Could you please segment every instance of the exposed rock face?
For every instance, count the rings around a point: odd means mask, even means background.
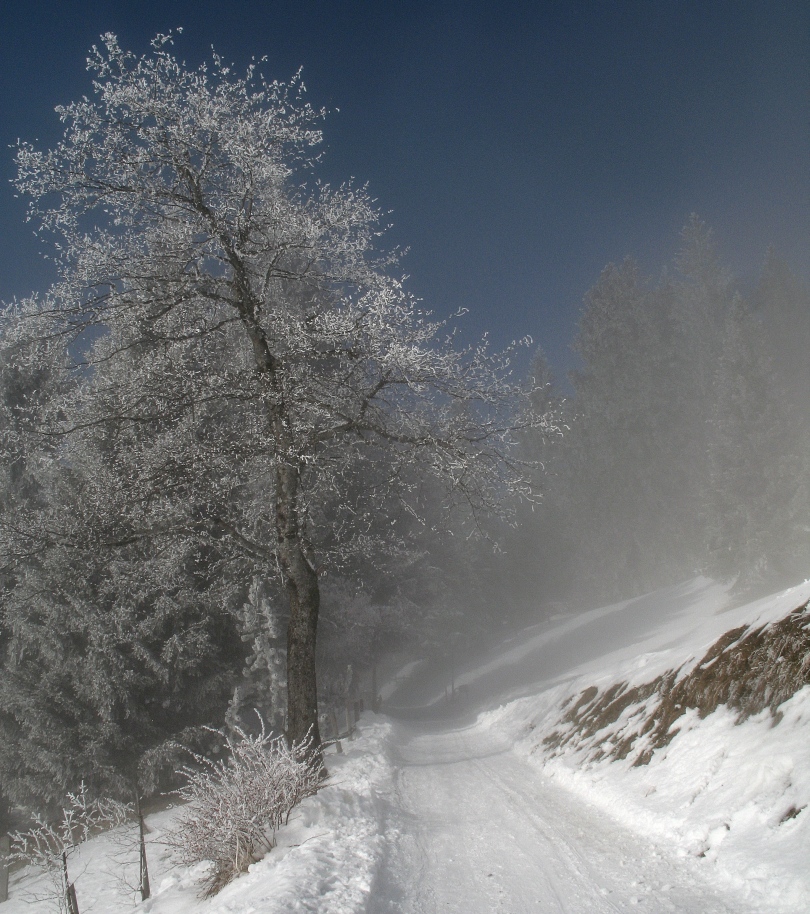
[[[698,664],[685,673],[683,668],[670,671],[647,683],[631,686],[624,682],[614,684],[601,693],[594,685],[583,691],[574,703],[569,698],[558,728],[543,740],[546,748],[553,755],[561,748],[572,743],[590,749],[589,758],[594,761],[604,757],[623,759],[635,752],[634,765],[643,765],[649,762],[655,749],[666,746],[678,731],[677,721],[690,710],[696,710],[702,719],[724,704],[738,712],[738,722],[769,708],[776,726],[782,717],[778,707],[810,681],[810,603],[805,603],[779,621],[759,628],[743,626],[729,631],[716,641]]]

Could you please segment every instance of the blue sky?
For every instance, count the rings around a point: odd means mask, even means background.
[[[610,2],[354,2],[350,0],[143,2],[36,2],[5,9],[0,37],[0,146],[6,148],[19,137],[50,145],[59,134],[53,107],[90,91],[84,60],[88,49],[104,31],[115,31],[125,47],[144,52],[153,34],[184,27],[175,52],[193,66],[204,60],[213,44],[224,57],[242,65],[252,56],[268,55],[267,75],[286,79],[302,66],[311,102],[333,109],[326,125],[325,179],[367,181],[382,209],[391,210],[389,242],[411,248],[405,263],[412,290],[440,314],[468,306],[468,336],[488,330],[498,345],[528,333],[545,348],[561,374],[573,364],[569,349],[583,295],[606,263],[632,252],[654,274],[672,256],[680,227],[695,210],[715,229],[721,248],[744,281],[754,280],[771,242],[801,276],[810,277],[810,3],[746,0]],[[10,185],[0,183],[0,298],[7,300],[48,284],[48,273]],[[8,149],[0,174],[13,176],[12,151]]]

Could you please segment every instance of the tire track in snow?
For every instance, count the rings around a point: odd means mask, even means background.
[[[512,752],[506,741],[484,727],[398,721],[393,724],[391,749],[398,771],[388,809],[389,847],[371,894],[367,914],[495,914],[609,914],[632,911],[674,914],[746,914],[750,909],[738,899],[729,899],[708,883],[691,861],[672,858],[546,779]]]

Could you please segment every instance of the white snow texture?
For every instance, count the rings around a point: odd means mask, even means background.
[[[778,724],[767,711],[736,726],[735,715],[723,706],[703,720],[693,713],[665,749],[656,750],[649,765],[633,768],[630,760],[589,762],[574,745],[552,758],[541,740],[555,729],[561,701],[592,685],[602,688],[614,681],[645,682],[668,670],[697,662],[720,634],[743,623],[775,621],[810,599],[810,583],[745,606],[729,609],[726,590],[704,578],[678,587],[582,614],[556,617],[504,642],[456,676],[464,701],[446,702],[444,681],[411,662],[405,679],[384,689],[386,713],[363,715],[355,741],[344,741],[344,755],[328,754],[329,784],[302,805],[270,854],[210,900],[198,898],[200,869],[175,865],[160,838],[178,812],[172,808],[149,817],[148,847],[154,897],[139,904],[114,859],[135,861],[120,830],[91,840],[71,862],[81,912],[148,911],[157,914],[272,914],[284,912],[407,914],[510,912],[683,912],[687,914],[777,914],[810,911],[810,686],[783,704]],[[48,911],[51,902],[29,900],[46,889],[41,876],[24,871],[14,875],[3,914]]]

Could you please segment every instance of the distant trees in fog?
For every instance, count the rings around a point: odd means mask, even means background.
[[[566,578],[578,590],[607,598],[630,595],[701,571],[727,580],[736,579],[740,591],[806,576],[810,567],[810,494],[807,483],[810,436],[810,375],[806,353],[810,337],[810,293],[771,250],[756,289],[743,296],[718,254],[711,231],[694,215],[683,231],[675,263],[655,281],[645,276],[634,259],[607,266],[585,299],[574,347],[583,363],[570,377],[575,393],[566,405],[569,431],[555,447],[542,514],[556,522],[534,521],[545,539],[534,543],[536,585],[542,591],[544,576],[556,574],[561,555],[566,555]]]

